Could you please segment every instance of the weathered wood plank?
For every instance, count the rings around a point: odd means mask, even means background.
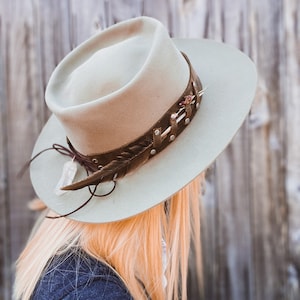
[[[245,170],[249,169],[249,158],[247,134],[247,127],[245,126],[234,139],[231,145],[220,157],[217,161],[215,169],[216,208],[216,248],[217,254],[216,261],[218,271],[215,282],[219,287],[216,291],[216,295],[217,299],[250,299],[250,288],[251,270],[250,265],[251,249],[250,226],[248,186],[249,182],[249,175]],[[231,10],[226,9],[230,3],[214,2],[212,7],[213,11],[212,18],[209,23],[208,32],[208,37],[216,39],[220,39],[241,49],[244,47],[243,42],[247,45],[249,41],[241,38],[241,35],[245,32],[246,22],[245,14],[247,13],[241,2],[235,1],[231,6]],[[234,220],[230,217],[235,214]],[[244,168],[240,168],[242,164]]]
[[[252,123],[253,128],[251,145],[252,163],[251,177],[252,207],[251,207],[253,254],[254,286],[254,299],[283,299],[286,286],[286,264],[287,254],[286,241],[287,237],[285,233],[286,219],[284,193],[284,175],[281,163],[283,159],[283,133],[279,121],[282,115],[280,108],[281,102],[278,86],[280,59],[278,49],[280,48],[279,37],[280,29],[279,25],[280,19],[280,2],[268,1],[261,2],[257,1],[251,1],[252,19],[251,28],[254,44],[252,49],[259,72],[259,82],[257,102],[253,108]]]
[[[8,168],[7,159],[8,155],[7,148],[7,113],[6,92],[5,88],[6,76],[5,60],[4,59],[6,51],[4,47],[0,47],[0,254],[1,252],[0,261],[0,299],[6,300],[10,299],[11,279],[11,265],[10,247],[9,214],[8,203],[9,199],[8,194],[9,191],[8,186]],[[0,4],[0,44],[4,45],[4,34],[5,30],[3,25],[2,14],[3,8]]]
[[[285,186],[286,198],[288,207],[286,212],[288,221],[285,229],[288,236],[288,241],[287,246],[289,250],[289,255],[286,264],[286,270],[288,277],[288,282],[287,295],[288,299],[296,300],[300,298],[300,285],[299,281],[300,275],[300,182],[300,148],[299,144],[300,138],[300,107],[299,103],[300,95],[300,3],[296,0],[283,2],[281,27],[282,29],[280,39],[280,45],[286,45],[279,49],[281,61],[280,64],[280,94],[282,101],[282,115],[285,117],[281,119],[281,124],[283,128],[284,140],[284,160],[282,164],[285,169]]]
[[[33,93],[33,89],[36,83],[34,73],[35,71],[33,62],[35,55],[33,51],[33,40],[30,31],[30,27],[33,21],[31,7],[27,5],[26,7],[15,1],[13,1],[5,6],[5,10],[3,14],[3,23],[5,27],[4,40],[4,46],[6,50],[4,59],[6,72],[6,95],[7,99],[6,104],[7,108],[6,113],[7,159],[8,173],[8,185],[9,189],[8,194],[9,219],[7,224],[11,233],[11,246],[10,251],[12,259],[16,259],[19,251],[24,243],[29,230],[32,224],[32,217],[23,202],[32,197],[32,189],[30,185],[28,177],[21,180],[17,180],[17,172],[28,158],[30,154],[32,145],[30,142],[33,138],[34,129],[36,125],[34,103],[32,101]]]
[[[241,49],[250,55],[256,63],[259,71],[259,85],[251,116],[225,153],[221,155],[208,174],[207,191],[203,201],[201,218],[204,266],[204,299],[247,299],[251,300],[300,299],[299,279],[300,275],[300,220],[299,216],[300,210],[300,153],[299,149],[300,101],[300,2],[296,0],[261,0],[174,0],[170,1],[152,0],[67,0],[40,1],[0,0],[0,228],[0,268],[0,299],[10,299],[12,281],[10,267],[25,242],[35,216],[27,210],[26,203],[34,194],[27,174],[20,180],[16,180],[17,172],[30,155],[36,137],[50,113],[44,103],[44,91],[50,75],[58,62],[72,49],[95,32],[121,20],[141,15],[153,16],[162,21],[174,37],[206,37],[224,41]],[[200,292],[192,286],[198,283],[191,281],[191,299],[198,299]]]

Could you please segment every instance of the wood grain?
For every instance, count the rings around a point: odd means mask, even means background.
[[[27,203],[34,195],[27,172],[22,179],[15,177],[25,161],[29,158],[37,136],[50,113],[44,103],[44,91],[52,71],[61,59],[75,47],[96,32],[122,20],[141,15],[156,17],[169,29],[170,35],[175,37],[208,38],[226,42],[246,52],[256,63],[259,76],[257,94],[249,117],[228,148],[208,171],[205,197],[201,203],[201,214],[204,285],[201,292],[190,268],[189,299],[260,300],[287,299],[291,300],[300,299],[300,148],[300,2],[296,0],[163,0],[63,0],[42,1],[0,0],[0,225],[0,299],[10,300],[13,280],[13,263],[23,247],[36,216],[27,209]]]

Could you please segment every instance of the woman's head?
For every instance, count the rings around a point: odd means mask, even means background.
[[[124,220],[100,224],[93,224],[80,222],[65,218],[54,219],[44,219],[45,213],[18,261],[15,294],[17,299],[28,299],[43,271],[47,266],[54,255],[64,255],[83,250],[95,258],[108,264],[115,269],[122,279],[135,299],[146,299],[146,293],[154,299],[177,299],[180,292],[184,299],[187,292],[186,287],[186,279],[188,268],[189,249],[192,244],[196,250],[196,262],[199,276],[201,272],[199,204],[200,194],[200,185],[204,178],[203,174],[168,200],[142,213]],[[55,213],[47,211],[49,216]]]
[[[241,125],[249,110],[255,90],[256,78],[255,68],[249,58],[234,48],[210,40],[171,39],[161,23],[152,18],[140,17],[123,22],[99,33],[79,46],[66,56],[53,72],[46,90],[46,102],[53,113],[37,140],[31,165],[31,177],[36,193],[51,211],[47,212],[47,218],[41,221],[17,263],[16,298],[29,298],[39,278],[53,256],[82,250],[113,267],[126,284],[131,294],[137,299],[146,299],[148,294],[152,299],[186,299],[186,286],[189,249],[192,240],[195,250],[199,275],[201,267],[199,203],[199,181],[203,182],[203,172],[225,148]]]

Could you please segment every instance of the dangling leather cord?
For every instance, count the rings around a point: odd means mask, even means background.
[[[74,210],[68,213],[62,215],[52,216],[46,216],[46,218],[52,219],[56,219],[66,217],[78,211],[88,204],[90,201],[94,196],[98,197],[102,197],[107,196],[113,192],[116,186],[116,181],[113,181],[114,185],[112,189],[108,193],[101,195],[99,195],[95,194],[97,188],[100,183],[95,186],[93,192],[90,187],[89,185],[88,188],[91,194],[89,198],[84,203]]]
[[[25,172],[29,167],[32,162],[38,157],[45,152],[51,150],[55,150],[61,154],[73,158],[75,158],[78,163],[84,167],[87,173],[87,177],[89,175],[91,171],[89,167],[89,165],[86,160],[82,159],[78,152],[72,147],[68,148],[62,145],[55,143],[49,148],[47,148],[39,152],[35,155],[25,164],[17,175],[17,177],[22,177]],[[46,216],[46,218],[52,219],[56,219],[66,217],[78,211],[90,202],[90,200],[94,197],[104,197],[109,195],[115,190],[116,186],[116,179],[112,179],[113,185],[112,189],[108,192],[104,194],[96,194],[96,191],[101,182],[94,186],[93,191],[90,186],[91,185],[87,186],[90,193],[90,196],[84,203],[74,210],[68,213],[62,215],[52,216]]]

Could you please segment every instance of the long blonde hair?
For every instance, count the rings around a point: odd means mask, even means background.
[[[154,207],[138,215],[125,220],[102,224],[90,224],[78,222],[65,218],[54,220],[43,218],[35,230],[17,262],[14,298],[25,300],[29,299],[42,273],[53,256],[78,248],[82,249],[92,256],[110,265],[117,272],[128,288],[134,299],[147,299],[147,294],[152,299],[187,299],[187,286],[188,258],[192,241],[196,255],[194,259],[197,266],[199,285],[201,285],[201,256],[199,207],[200,185],[204,179],[203,174],[176,194],[169,200]],[[162,239],[166,247],[167,268],[163,270]],[[168,284],[164,287],[163,280],[164,275]]]

